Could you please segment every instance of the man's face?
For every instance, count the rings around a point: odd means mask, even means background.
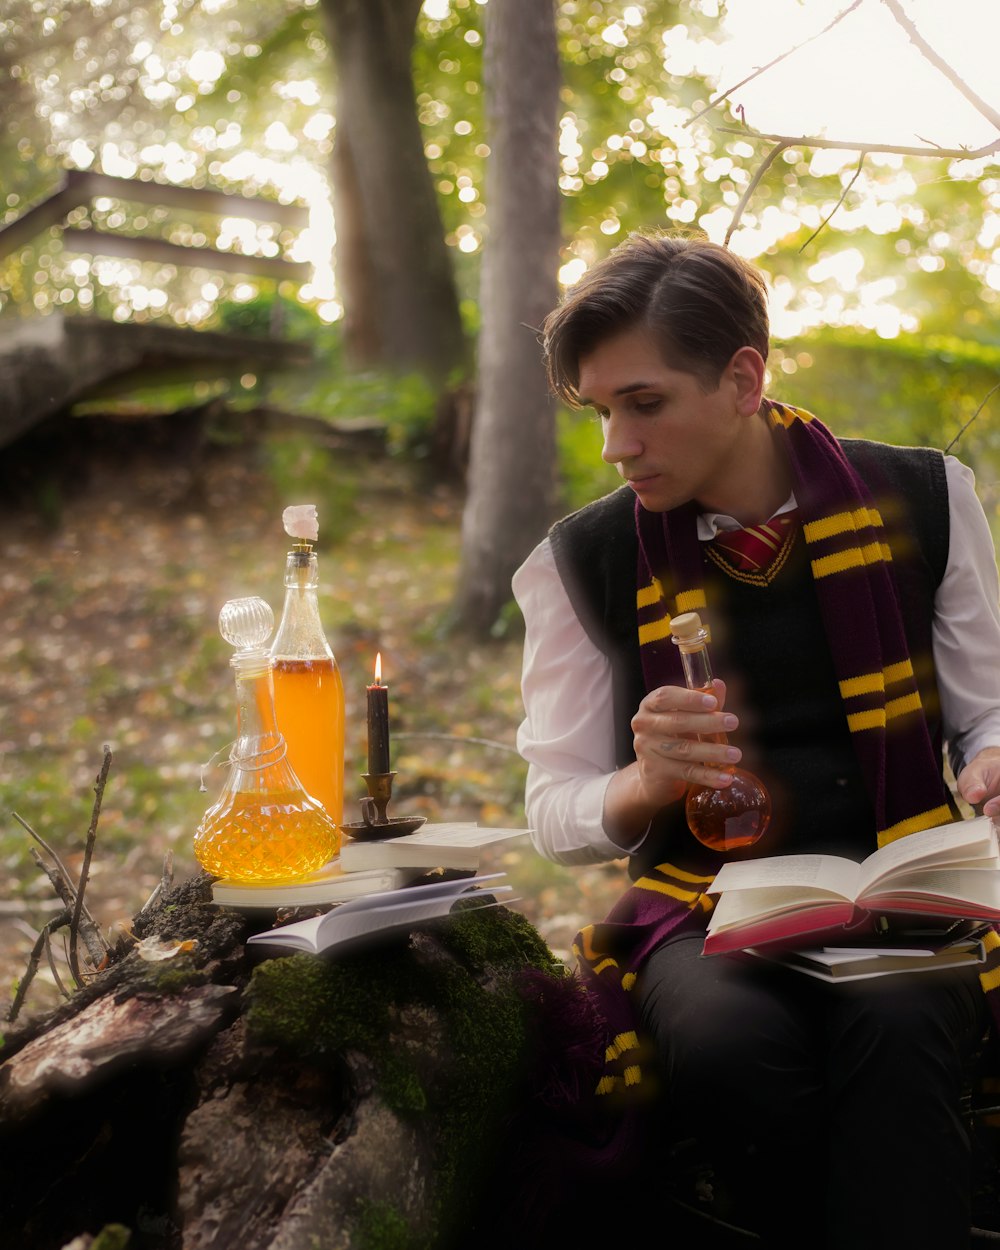
[[[747,423],[737,409],[738,391],[731,364],[724,372],[717,389],[707,392],[698,376],[669,367],[645,330],[631,329],[606,340],[581,359],[578,392],[601,418],[604,434],[603,458],[618,469],[648,511],[666,511],[694,499],[704,510],[737,514],[753,459],[746,444]]]

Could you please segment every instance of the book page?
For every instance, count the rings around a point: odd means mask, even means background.
[[[905,901],[924,907],[929,914],[934,914],[937,900],[948,901],[950,914],[961,909],[962,916],[991,918],[1000,917],[1000,871],[991,871],[978,868],[962,869],[932,868],[912,871],[893,888],[884,882],[878,883],[864,897],[865,907],[893,909],[894,900]]]
[[[456,898],[485,883],[498,882],[506,876],[503,871],[479,876],[424,883],[381,892],[368,894],[341,904],[335,911],[342,914],[402,904],[412,905],[426,900],[449,896]]]
[[[841,857],[820,855],[788,855],[767,857],[753,860],[731,861],[723,865],[708,890],[710,894],[795,887],[803,901],[832,894],[847,899],[853,899],[859,880],[859,865]]]
[[[861,892],[867,892],[876,884],[887,887],[895,874],[904,874],[910,865],[927,865],[935,863],[960,863],[966,860],[988,858],[997,855],[997,834],[991,818],[981,817],[924,830],[899,838],[874,852],[863,862],[861,873]]]
[[[744,890],[726,891],[718,901],[709,920],[709,930],[713,932],[729,928],[742,926],[755,921],[764,920],[784,913],[801,911],[803,907],[803,896],[800,889],[773,888],[768,890],[750,891]],[[816,894],[814,901],[829,901],[829,894]]]

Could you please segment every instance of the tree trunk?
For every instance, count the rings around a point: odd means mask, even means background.
[[[333,173],[337,233],[336,270],[345,309],[345,343],[350,363],[359,367],[378,364],[401,369],[416,368],[438,381],[466,358],[456,288],[433,184],[424,153],[412,78],[411,53],[421,0],[321,0],[337,75],[336,131]]]
[[[555,446],[554,401],[549,397],[536,331],[558,298],[556,274],[560,241],[557,140],[559,73],[553,0],[491,0],[487,10],[485,53],[486,106],[491,153],[487,169],[488,231],[482,265],[478,400],[472,432],[468,497],[463,518],[462,555],[457,614],[463,624],[478,634],[487,633],[510,596],[510,576],[549,524],[554,490]]]

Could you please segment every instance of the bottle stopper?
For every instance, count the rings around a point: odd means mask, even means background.
[[[691,611],[670,618],[670,629],[673,641],[683,649],[695,650],[704,645],[708,640],[709,635],[697,612]]]
[[[269,656],[264,646],[273,631],[274,621],[272,609],[266,601],[256,596],[228,600],[222,607],[219,617],[219,628],[221,636],[236,650],[229,663],[235,666],[250,661],[269,662]]]
[[[311,549],[311,545],[318,540],[318,513],[316,505],[312,504],[290,505],[285,508],[282,515],[283,527],[288,535],[297,540],[296,547],[300,549]]]

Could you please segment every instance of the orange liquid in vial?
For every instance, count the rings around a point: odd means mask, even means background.
[[[206,872],[228,879],[258,883],[296,880],[320,868],[338,852],[339,833],[325,813],[306,801],[301,790],[264,792],[240,791],[226,795],[207,812],[194,838],[194,854]]]
[[[704,845],[714,850],[728,852],[752,845],[764,834],[770,821],[771,805],[768,793],[754,775],[737,768],[732,768],[733,781],[729,787],[721,789],[703,786],[690,786],[685,802],[685,815],[691,832]]]
[[[279,729],[286,741],[289,763],[307,793],[320,801],[333,821],[339,826],[343,822],[345,705],[342,678],[336,662],[329,658],[308,660],[278,658],[272,664],[275,717]]]
[[[716,851],[730,852],[752,845],[762,837],[771,821],[771,802],[769,792],[755,775],[741,768],[730,766],[724,769],[734,778],[728,787],[721,789],[698,785],[690,785],[685,800],[685,815],[692,834],[704,845]],[[724,733],[703,736],[703,740],[724,745],[729,741]],[[714,688],[710,685],[700,688],[702,693],[714,694]]]

